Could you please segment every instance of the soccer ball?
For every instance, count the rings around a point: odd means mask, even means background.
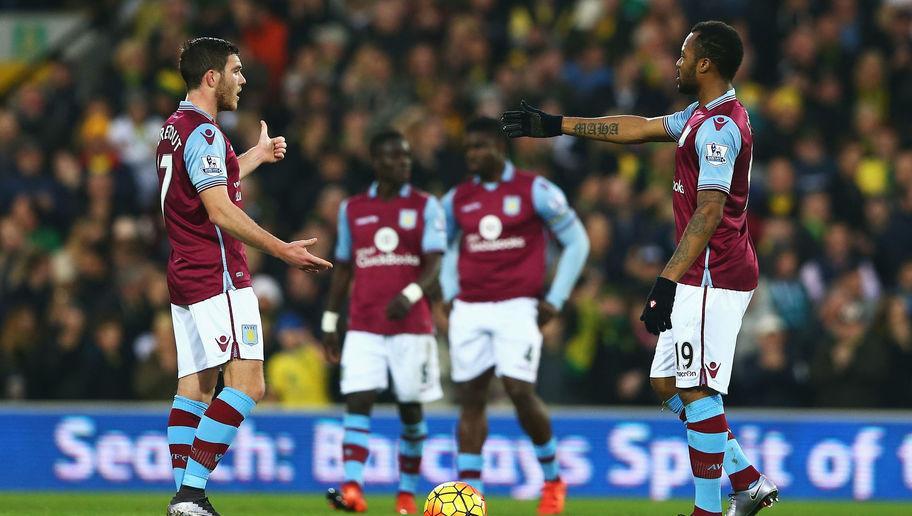
[[[486,516],[486,506],[484,497],[470,485],[464,482],[456,481],[441,484],[434,488],[427,497],[424,509],[424,516]]]

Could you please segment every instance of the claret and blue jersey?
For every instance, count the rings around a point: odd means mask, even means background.
[[[225,186],[232,201],[243,209],[237,157],[229,141],[209,114],[187,101],[183,101],[163,126],[156,154],[160,186],[160,203],[171,249],[167,277],[172,304],[189,305],[212,297],[228,290],[248,287],[251,283],[244,247],[242,243],[210,222],[208,214],[199,194],[212,187]]]
[[[521,297],[543,298],[559,309],[569,296],[588,256],[589,244],[584,228],[560,188],[541,176],[515,169],[512,163],[506,162],[499,182],[485,183],[476,177],[463,182],[445,195],[442,201],[447,220],[448,249],[442,266],[441,283],[446,301],[455,298],[470,302],[500,301]],[[546,227],[564,247],[551,288],[544,294],[547,242]]]
[[[423,265],[423,255],[443,252],[446,246],[444,214],[439,201],[434,197],[407,184],[402,187],[398,196],[392,199],[384,199],[377,196],[377,186],[375,182],[366,193],[351,197],[340,204],[335,257],[338,262],[350,263],[353,271],[353,281],[349,312],[349,329],[385,335],[434,333],[427,298],[422,298],[403,320],[393,321],[387,319],[385,311],[387,303],[409,284],[418,281]]]
[[[736,98],[734,89],[730,89],[723,95],[703,106],[696,102],[679,112],[667,116],[663,119],[666,131],[677,143],[673,196],[676,231],[676,241],[679,241],[697,206],[697,192],[701,190],[718,190],[727,194],[722,220],[712,236],[704,254],[678,282],[695,286],[707,286],[747,292],[756,288],[759,274],[756,252],[748,231],[746,214],[752,161],[752,134],[747,111]]]

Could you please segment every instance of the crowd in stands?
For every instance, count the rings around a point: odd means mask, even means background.
[[[286,160],[262,168],[242,183],[246,212],[283,239],[319,237],[314,253],[331,259],[338,205],[343,198],[366,188],[372,179],[367,143],[372,133],[389,126],[402,130],[413,147],[415,185],[441,195],[465,176],[460,141],[466,122],[475,115],[497,116],[523,99],[550,112],[584,116],[627,113],[656,116],[677,111],[693,101],[675,92],[674,65],[689,27],[703,19],[722,19],[733,24],[744,38],[746,54],[734,86],[750,113],[755,141],[748,223],[759,254],[762,277],[741,330],[730,398],[741,406],[906,407],[912,393],[912,9],[908,2],[844,0],[649,0],[359,0],[217,1],[164,0],[133,3],[128,29],[108,49],[102,74],[83,74],[78,60],[53,59],[34,79],[16,87],[0,107],[0,399],[82,399],[165,400],[175,393],[176,360],[164,266],[169,251],[162,229],[154,154],[162,124],[185,94],[175,61],[182,41],[202,34],[228,38],[239,45],[246,79],[238,109],[218,118],[236,150],[255,143],[261,118],[290,141]],[[613,145],[563,137],[547,140],[519,139],[510,144],[514,162],[551,178],[566,191],[589,233],[592,256],[563,316],[546,327],[539,388],[546,401],[567,404],[655,404],[647,379],[655,341],[638,320],[645,294],[674,248],[671,202],[675,144]],[[337,399],[337,373],[321,358],[318,327],[330,275],[303,273],[250,249],[248,254],[266,328],[268,398],[292,406],[320,406]],[[445,319],[438,309],[441,357],[446,364]]]

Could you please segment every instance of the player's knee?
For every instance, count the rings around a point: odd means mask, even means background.
[[[485,417],[486,407],[486,401],[483,395],[473,396],[466,392],[463,392],[459,399],[460,413],[461,419],[477,419]]]
[[[345,401],[346,405],[346,409],[348,413],[353,414],[370,415],[375,397],[374,392],[357,392],[346,395]]]
[[[242,392],[251,398],[254,402],[259,403],[264,398],[266,389],[265,383],[263,379],[256,380],[254,379],[249,379],[239,384],[229,386]]]
[[[251,397],[255,402],[259,403],[265,396],[266,389],[265,382],[256,382],[252,384],[248,387],[247,395]]]
[[[534,402],[535,398],[534,388],[533,384],[526,382],[508,378],[504,378],[504,387],[507,394],[517,408],[529,406]]]
[[[423,420],[422,407],[420,403],[399,403],[399,413],[401,421],[407,424],[413,424]]]

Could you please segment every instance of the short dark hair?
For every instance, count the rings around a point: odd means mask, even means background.
[[[743,43],[737,31],[731,26],[723,22],[714,20],[697,23],[690,31],[695,34],[695,47],[698,59],[707,58],[713,62],[724,79],[731,81],[734,77],[743,59]]]
[[[494,118],[486,117],[477,117],[469,121],[464,132],[469,133],[474,132],[483,133],[490,136],[499,141],[505,141],[505,137],[502,131],[502,124]]]
[[[209,69],[221,72],[225,67],[229,56],[233,54],[240,54],[237,46],[224,39],[209,37],[200,37],[186,41],[181,48],[179,62],[179,70],[188,90],[198,87],[203,77]]]
[[[379,152],[380,147],[384,144],[390,141],[395,141],[406,140],[402,133],[394,129],[384,129],[373,136],[370,141],[369,146],[369,150],[371,157],[375,157]]]

